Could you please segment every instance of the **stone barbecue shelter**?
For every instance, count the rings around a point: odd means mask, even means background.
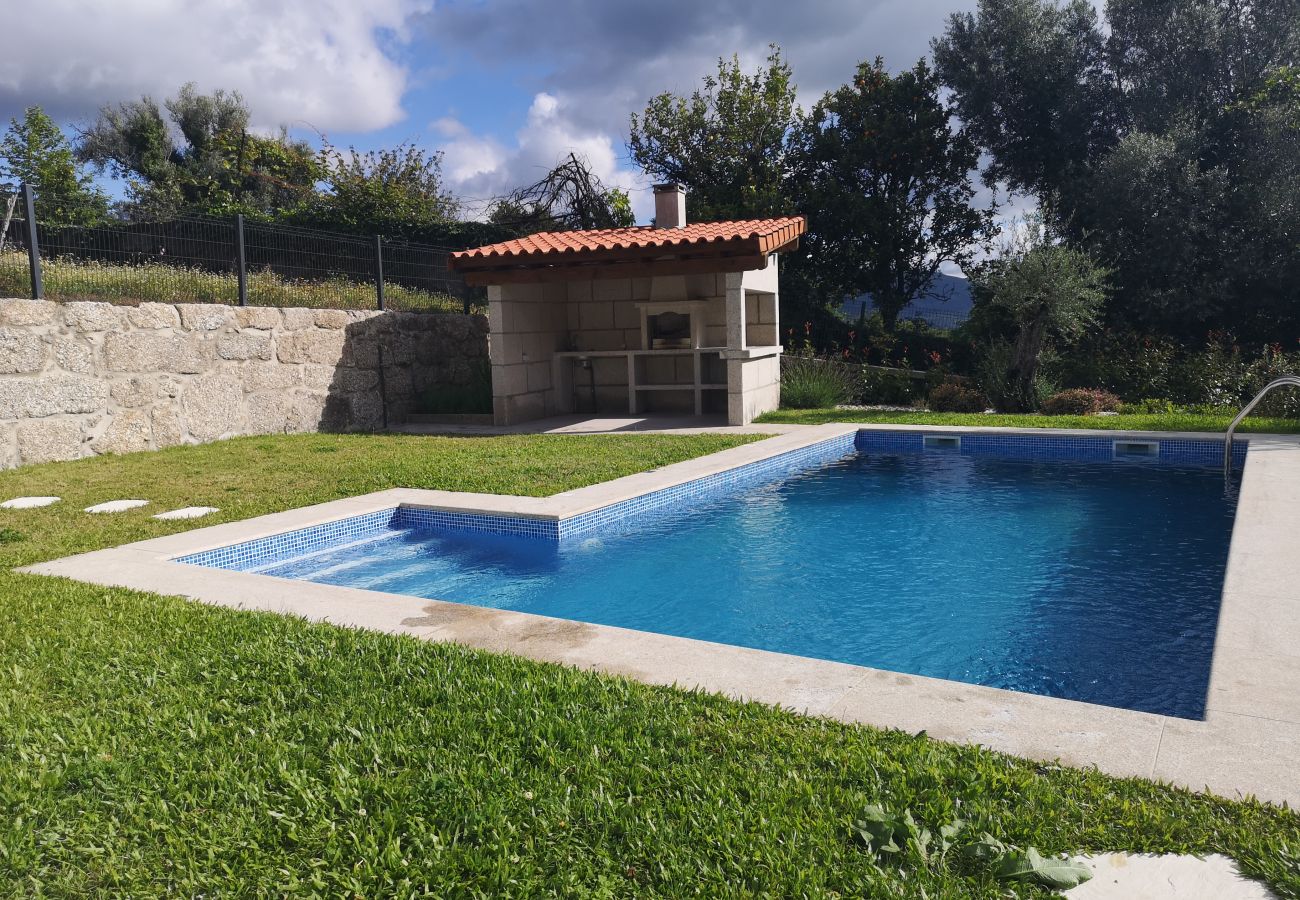
[[[684,189],[672,184],[655,186],[655,226],[544,233],[454,253],[449,264],[472,285],[487,285],[494,419],[500,426],[556,415],[725,414],[729,424],[741,425],[778,406],[781,353],[777,254],[796,248],[806,223],[802,217],[686,224]]]

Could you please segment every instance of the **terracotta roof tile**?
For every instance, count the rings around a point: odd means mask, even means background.
[[[728,250],[732,245],[763,254],[774,252],[794,240],[805,231],[805,219],[800,216],[690,224],[680,228],[633,227],[614,229],[537,233],[527,237],[452,253],[452,268],[474,268],[480,265],[496,263],[547,263],[580,257],[594,252],[605,251],[661,249],[666,250]]]

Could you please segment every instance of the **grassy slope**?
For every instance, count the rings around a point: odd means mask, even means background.
[[[149,511],[190,502],[217,505],[227,520],[396,485],[545,494],[721,448],[737,439],[651,436],[440,439],[406,437],[308,436],[244,439],[211,446],[45,466],[0,474],[0,495],[60,493],[66,502],[51,509],[0,514],[0,885],[13,895],[163,894],[488,895],[699,895],[1002,896],[1004,888],[960,865],[908,875],[875,868],[850,838],[847,823],[869,801],[912,810],[931,825],[960,814],[978,830],[1050,851],[1117,849],[1226,851],[1293,897],[1300,897],[1300,820],[1291,812],[1032,763],[917,737],[802,718],[778,711],[469,650],[7,572],[14,565],[197,525],[152,522]],[[102,519],[80,514],[79,506],[122,495],[152,499],[153,508]]]
[[[911,424],[916,425],[1060,428],[1148,431],[1187,431],[1224,432],[1234,416],[1230,414],[1217,415],[1184,413],[1162,414],[1125,414],[1110,416],[1053,416],[1037,415],[940,413],[925,411],[874,410],[831,408],[827,409],[783,409],[763,415],[758,421],[768,423],[819,424],[830,422]],[[1262,417],[1250,417],[1237,429],[1242,432],[1271,433],[1300,433],[1300,420]]]
[[[122,265],[55,257],[42,260],[43,284],[47,300],[94,300],[138,302],[145,301],[174,302],[181,296],[189,302],[237,303],[238,283],[235,274],[210,272],[201,269],[160,264]],[[248,289],[252,305],[358,309],[374,309],[377,301],[373,284],[341,277],[292,279],[264,269],[248,272]],[[386,303],[390,309],[461,312],[464,302],[447,294],[414,288],[387,281],[385,287]],[[0,297],[27,297],[31,295],[26,253],[0,253]]]

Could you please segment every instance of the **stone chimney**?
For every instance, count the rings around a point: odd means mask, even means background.
[[[676,183],[654,184],[655,206],[655,227],[660,228],[682,228],[686,226],[685,189],[682,185]]]

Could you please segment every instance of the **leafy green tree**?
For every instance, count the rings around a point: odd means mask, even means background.
[[[1295,0],[1108,0],[1106,13],[1110,28],[1106,46],[1114,77],[1124,90],[1125,122],[1128,128],[1157,134],[1180,126],[1212,132],[1229,121],[1231,108],[1245,98],[1256,94],[1279,68],[1300,62],[1300,4]]]
[[[33,106],[26,109],[22,118],[13,118],[0,143],[0,180],[30,184],[36,189],[39,199],[39,220],[46,225],[77,225],[88,224],[105,215],[108,209],[108,198],[95,187],[91,178],[83,172],[74,155],[71,145],[62,131],[40,107]]]
[[[717,74],[705,77],[703,90],[696,90],[687,98],[665,92],[652,98],[642,114],[631,118],[629,150],[636,163],[659,180],[679,183],[686,186],[689,217],[696,220],[756,217],[790,212],[793,206],[786,192],[788,139],[796,122],[796,90],[789,67],[782,58],[778,47],[772,46],[765,65],[749,76],[742,71],[738,57],[719,59]]]
[[[80,136],[76,152],[82,160],[127,182],[131,204],[137,212],[163,214],[187,211],[221,215],[238,212],[265,217],[297,206],[309,198],[321,173],[316,154],[305,142],[293,140],[283,131],[271,138],[249,132],[249,111],[240,93],[219,90],[204,96],[191,84],[187,84],[161,107],[149,97],[103,108],[95,122]]]
[[[318,170],[325,189],[314,196],[292,217],[301,224],[351,231],[409,237],[447,224],[457,217],[461,206],[444,184],[441,171],[441,153],[426,151],[406,142],[393,148],[362,152],[354,148],[342,151],[326,141],[319,155]]]
[[[1033,411],[1041,399],[1038,388],[1040,364],[1049,342],[1075,340],[1096,323],[1107,295],[1109,271],[1097,264],[1087,253],[1055,241],[1041,223],[1029,222],[999,257],[979,267],[972,279],[977,306],[982,317],[1000,318],[1009,325],[1013,336],[1010,347],[994,345],[989,354],[994,363],[986,389],[1000,410],[1012,412]]]
[[[1113,151],[1094,164],[1087,188],[1074,202],[1077,230],[1089,247],[1118,271],[1121,322],[1199,342],[1209,328],[1226,328],[1249,340],[1291,340],[1300,323],[1300,311],[1294,301],[1294,287],[1300,274],[1300,239],[1295,224],[1300,213],[1300,92],[1288,86],[1294,69],[1280,68],[1245,87],[1236,73],[1217,81],[1188,72],[1188,83],[1200,82],[1200,89],[1187,88],[1182,112],[1168,112],[1163,89],[1133,103],[1135,128],[1122,137]]]
[[[1118,136],[1118,87],[1107,65],[1106,41],[1099,28],[1096,10],[1088,0],[980,0],[977,14],[953,13],[943,36],[932,43],[937,72],[951,90],[955,112],[977,143],[991,155],[984,175],[990,184],[1001,183],[1049,201],[1078,179],[1088,164],[1113,146]]]
[[[1115,270],[1109,317],[1117,324],[1164,332],[1186,341],[1200,340],[1208,327],[1232,329],[1248,339],[1293,340],[1300,321],[1294,295],[1300,252],[1294,224],[1300,197],[1296,161],[1300,154],[1297,93],[1286,86],[1300,59],[1300,0],[1109,0],[1105,28],[1085,0],[981,0],[978,13],[952,16],[945,34],[933,43],[937,67],[953,94],[957,113],[991,158],[985,177],[1038,196],[1057,229]]]
[[[890,76],[879,57],[872,63],[861,62],[851,83],[825,95],[801,121],[792,141],[792,192],[799,208],[814,211],[805,244],[827,295],[836,297],[871,292],[887,330],[892,330],[899,312],[925,289],[945,260],[967,267],[994,236],[993,210],[975,208],[971,175],[978,165],[979,151],[967,135],[950,127],[948,111],[940,99],[938,78],[924,60],[896,76]]]

